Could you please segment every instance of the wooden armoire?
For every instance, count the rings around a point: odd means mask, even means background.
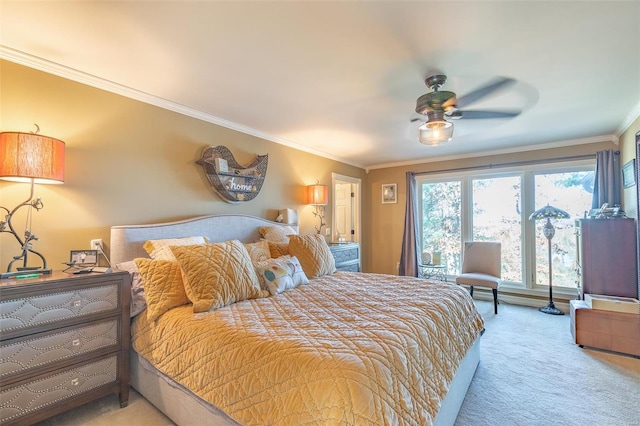
[[[578,251],[579,249],[578,259],[581,282],[582,294],[594,294],[638,298],[638,293],[636,261],[636,227],[635,220],[631,218],[610,218],[608,219],[581,219],[577,221]]]

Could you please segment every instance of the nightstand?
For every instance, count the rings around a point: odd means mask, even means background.
[[[130,296],[131,279],[129,273],[121,271],[72,275],[58,271],[30,279],[0,279],[0,421],[3,425],[16,424],[31,424],[111,393],[119,394],[121,408],[127,405],[129,396]]]
[[[360,247],[359,243],[353,242],[344,242],[346,243],[329,242],[329,247],[334,257],[336,265],[336,269],[340,271],[361,272],[360,261]]]

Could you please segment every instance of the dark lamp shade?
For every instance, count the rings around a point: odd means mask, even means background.
[[[553,219],[567,219],[571,216],[566,212],[558,208],[548,205],[536,211],[530,215],[529,220],[537,220],[550,218]]]
[[[326,205],[328,202],[328,189],[326,185],[316,184],[307,186],[307,196],[308,204],[315,205]]]
[[[64,183],[64,169],[65,145],[62,141],[49,137],[31,133],[3,132],[0,135],[0,179],[22,182],[49,183]]]

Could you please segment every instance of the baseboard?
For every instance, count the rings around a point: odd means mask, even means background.
[[[548,302],[548,298],[531,295],[521,295],[498,291],[498,300],[507,304],[518,305],[538,308],[546,306]],[[486,301],[493,301],[493,296],[491,291],[486,289],[474,288],[474,299]],[[558,298],[554,297],[554,305],[566,314],[570,312],[569,299],[559,295]]]

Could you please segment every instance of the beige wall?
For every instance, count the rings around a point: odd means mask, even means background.
[[[364,271],[395,274],[401,248],[405,202],[405,171],[412,170],[416,172],[585,154],[618,147],[608,142],[557,149],[372,170],[367,174],[361,169],[306,153],[264,140],[9,62],[0,61],[0,130],[30,132],[39,124],[42,134],[58,138],[66,142],[66,172],[64,185],[36,185],[36,195],[42,197],[45,208],[34,214],[32,230],[40,239],[33,246],[46,256],[50,266],[58,270],[68,258],[70,249],[89,249],[89,239],[102,238],[108,246],[110,225],[145,223],[218,213],[242,213],[273,219],[278,208],[299,208],[301,215],[301,232],[314,232],[315,221],[311,206],[304,205],[304,186],[317,181],[330,185],[332,172],[363,179],[362,253]],[[210,187],[199,165],[195,164],[203,148],[209,145],[226,145],[241,163],[248,163],[257,154],[269,153],[269,168],[263,189],[255,200],[242,204],[229,204],[221,200]],[[27,198],[29,185],[0,181],[0,206],[12,208]],[[4,269],[13,255],[18,254],[18,245],[9,234],[0,234],[0,268]],[[633,135],[640,127],[637,119],[621,139],[624,163],[632,157],[634,148]],[[398,183],[398,204],[381,204],[381,184]],[[24,229],[25,215],[17,215],[14,224],[18,230]],[[629,211],[633,199],[629,189],[625,193],[625,208]],[[326,223],[331,223],[331,212],[329,208]]]
[[[620,137],[621,164],[623,165],[635,158],[636,152],[635,135],[640,129],[640,117],[638,117]],[[622,206],[626,214],[630,217],[638,218],[638,210],[636,194],[636,190],[637,186],[631,186],[633,187],[623,189],[623,204]],[[636,164],[638,168],[640,165]]]
[[[35,131],[34,122],[40,126],[42,134],[63,140],[66,144],[65,181],[63,185],[36,185],[36,195],[43,198],[44,208],[34,214],[32,230],[40,239],[33,248],[43,253],[52,269],[61,269],[71,249],[88,249],[91,238],[102,238],[108,247],[110,225],[145,223],[218,213],[241,213],[274,219],[279,208],[299,208],[301,215],[301,232],[315,232],[313,226],[317,223],[312,214],[312,207],[305,205],[304,186],[318,181],[331,186],[331,172],[362,179],[366,184],[366,173],[362,169],[323,158],[104,91],[9,62],[0,60],[0,131]],[[230,204],[221,200],[210,186],[200,166],[195,164],[204,146],[226,145],[241,164],[246,164],[259,154],[269,154],[269,167],[261,193],[252,201],[241,204]],[[29,185],[0,181],[0,205],[11,209],[29,197]],[[2,233],[0,237],[0,268],[4,270],[13,256],[19,253],[19,246],[10,234]],[[20,234],[25,226],[25,214],[17,214],[13,222]],[[327,223],[331,223],[331,212],[329,207]]]
[[[406,197],[406,171],[422,172],[488,165],[519,161],[548,159],[587,154],[594,154],[598,151],[608,149],[618,149],[611,141],[591,144],[571,146],[566,148],[550,149],[486,157],[477,157],[450,161],[419,164],[414,165],[373,170],[369,172],[368,181],[369,191],[367,195],[370,205],[371,216],[369,220],[375,225],[370,228],[370,241],[374,242],[370,250],[365,250],[365,264],[371,265],[370,272],[387,273],[397,274],[397,264],[400,258]],[[398,204],[381,204],[381,185],[388,183],[398,183]]]

